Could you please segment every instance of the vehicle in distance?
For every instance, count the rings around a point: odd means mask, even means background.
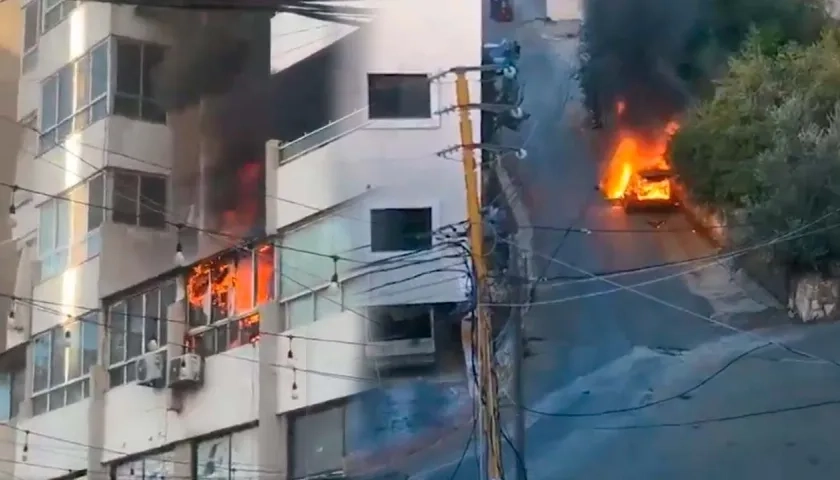
[[[640,211],[668,211],[676,209],[679,205],[675,190],[675,175],[670,169],[654,168],[635,172],[631,178],[622,200],[625,211],[629,212]]]
[[[513,21],[514,17],[512,0],[490,0],[490,16],[492,20],[501,23],[508,23]]]

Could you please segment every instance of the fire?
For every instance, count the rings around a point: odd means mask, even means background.
[[[670,171],[670,166],[665,159],[665,155],[670,138],[680,128],[676,122],[670,122],[658,134],[650,135],[640,134],[629,129],[619,129],[618,143],[610,159],[601,184],[602,189],[606,197],[614,200],[623,198],[630,188],[634,189],[640,199],[670,199],[670,182],[666,180],[656,180],[648,181],[640,177],[639,173],[655,171],[665,172]],[[618,111],[624,111],[624,104],[620,102],[617,107]]]
[[[191,308],[190,322],[191,326],[202,325],[252,311],[255,307],[272,299],[274,286],[274,252],[271,243],[257,246],[254,250],[240,251],[225,255],[197,264],[188,275],[186,285],[186,296]]]

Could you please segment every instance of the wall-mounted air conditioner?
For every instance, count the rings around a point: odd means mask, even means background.
[[[166,350],[161,350],[148,353],[138,359],[136,365],[136,384],[156,388],[163,388],[166,384]]]
[[[199,386],[203,383],[204,371],[204,359],[196,353],[188,353],[181,356],[174,358],[169,361],[168,384],[169,388],[187,388]]]

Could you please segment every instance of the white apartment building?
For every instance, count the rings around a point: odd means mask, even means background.
[[[165,111],[152,94],[153,72],[177,41],[176,32],[139,8],[73,0],[30,0],[20,5],[25,23],[17,117],[33,131],[18,154],[13,235],[20,255],[13,293],[16,298],[6,324],[7,336],[0,371],[8,385],[8,417],[0,432],[0,472],[28,480],[63,478],[116,479],[284,479],[345,469],[351,448],[344,405],[348,397],[375,384],[376,376],[366,369],[366,357],[384,358],[382,349],[365,349],[372,334],[367,317],[393,315],[428,322],[466,299],[461,262],[451,258],[451,249],[434,248],[379,269],[364,264],[440,242],[428,233],[466,218],[462,168],[459,159],[438,158],[436,152],[459,144],[457,116],[437,111],[455,103],[453,78],[429,81],[428,76],[454,66],[481,63],[481,3],[415,0],[377,5],[375,19],[362,28],[365,47],[346,54],[334,78],[336,123],[279,147],[271,141],[266,150],[266,239],[248,245],[207,232],[209,247],[186,252],[185,266],[174,260],[184,232],[173,224],[185,221],[172,212],[184,209],[172,180],[183,160],[185,119],[195,110]],[[273,52],[273,68],[278,72],[308,56],[293,59],[290,45]],[[275,18],[272,35],[281,38],[302,19],[284,13]],[[323,49],[354,30],[307,24],[296,27],[324,29]],[[479,98],[478,74],[471,77],[471,93]],[[328,288],[333,272],[339,277],[339,288]],[[401,306],[397,312],[374,307]],[[478,142],[478,113],[473,118]]]
[[[332,123],[291,142],[271,141],[267,147],[267,195],[278,199],[267,208],[268,229],[278,231],[281,244],[299,248],[317,245],[319,250],[338,257],[338,261],[282,250],[280,300],[292,322],[319,322],[335,314],[332,308],[321,311],[319,298],[335,272],[341,284],[339,300],[343,306],[366,313],[367,359],[380,367],[415,366],[434,363],[441,340],[458,343],[458,306],[468,301],[463,250],[444,246],[445,240],[435,233],[450,226],[465,231],[466,197],[460,149],[445,157],[437,153],[461,143],[457,113],[440,113],[456,104],[454,76],[435,77],[453,67],[481,65],[481,3],[433,0],[425,2],[377,2],[374,20],[360,28],[341,25],[321,27],[313,21],[299,18],[275,19],[273,36],[296,33],[292,42],[284,38],[272,52],[272,69],[282,69],[309,53],[358,35],[353,44],[362,48],[344,49],[335,69]],[[480,72],[469,73],[469,89],[474,102],[479,102],[481,93]],[[480,143],[480,112],[471,112],[475,142]]]

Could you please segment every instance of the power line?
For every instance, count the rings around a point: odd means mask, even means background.
[[[704,386],[723,373],[729,368],[741,360],[755,352],[771,345],[771,343],[764,343],[747,350],[741,353],[728,361],[722,366],[696,384],[689,388],[676,394],[656,400],[630,407],[617,408],[591,412],[579,412],[575,413],[561,412],[547,412],[520,405],[519,407],[528,412],[542,416],[552,417],[575,418],[596,417],[637,411],[649,408],[680,399],[687,399],[690,394]]]
[[[758,244],[728,253],[713,256],[714,261],[680,271],[672,274],[660,276],[653,279],[629,285],[621,285],[611,281],[609,278],[635,273],[663,268],[670,265],[659,266],[655,265],[644,269],[626,271],[608,272],[601,274],[590,272],[582,278],[575,277],[575,280],[584,281],[599,281],[614,284],[614,288],[605,290],[541,301],[532,301],[527,305],[546,305],[563,303],[610,294],[627,289],[636,288],[662,282],[671,279],[680,277],[717,265],[719,261],[741,256],[751,251],[767,247],[774,244],[792,240],[840,227],[840,224],[835,224],[811,231],[810,232],[793,235],[786,234],[766,243]],[[587,271],[568,263],[535,251],[530,252],[535,255],[565,266],[570,269],[582,272]],[[497,306],[525,306],[521,304],[512,304],[493,303],[486,305]],[[501,240],[524,250],[526,250],[512,242]],[[687,263],[693,263],[697,260],[681,261]]]

